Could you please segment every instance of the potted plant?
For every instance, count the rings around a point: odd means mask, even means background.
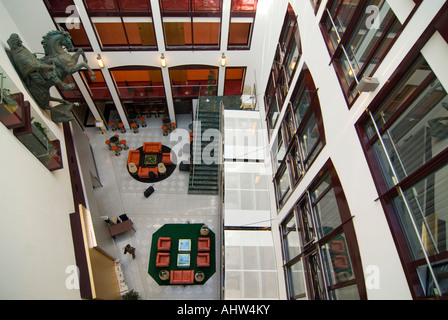
[[[126,293],[127,294],[122,295],[122,299],[125,300],[141,300],[141,298],[138,292],[133,290],[131,290]]]

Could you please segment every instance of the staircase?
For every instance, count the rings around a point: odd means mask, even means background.
[[[214,137],[209,138],[203,134],[209,129],[213,129],[220,130],[221,109],[218,101],[209,99],[211,101],[200,100],[199,108],[197,112],[197,120],[193,127],[193,143],[191,149],[192,169],[190,172],[188,194],[196,194],[219,195],[219,190],[220,176],[219,174],[221,159],[218,158],[220,154],[218,150],[222,147],[221,139],[214,140]],[[213,157],[214,161],[207,160],[208,155]]]

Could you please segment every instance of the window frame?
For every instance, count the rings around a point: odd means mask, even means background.
[[[408,246],[404,231],[399,220],[398,213],[391,202],[400,194],[399,188],[405,190],[425,179],[448,163],[448,147],[406,177],[398,182],[395,187],[389,187],[382,176],[382,171],[372,149],[373,144],[378,138],[377,133],[370,139],[364,127],[370,120],[370,114],[364,113],[358,120],[355,125],[374,183],[376,187],[383,210],[400,257],[406,278],[412,295],[414,299],[427,299],[432,297],[426,296],[417,272],[417,267],[425,263],[424,259],[414,259],[411,252],[411,248]],[[448,15],[448,3],[445,3],[424,32],[392,75],[389,82],[385,84],[367,108],[373,115],[401,83],[403,78],[414,65],[421,55],[421,50],[426,44],[436,31],[446,32],[446,19]],[[383,134],[385,129],[396,121],[411,104],[428,86],[430,80],[436,77],[432,70],[433,76],[429,75],[413,94],[393,115],[380,129],[380,134]],[[430,256],[431,262],[435,264],[448,258],[448,250],[434,256]],[[448,37],[444,38],[448,44]]]
[[[306,283],[306,296],[312,299],[316,298],[315,291],[316,285],[324,285],[322,298],[329,299],[329,291],[349,286],[356,285],[359,297],[362,301],[367,299],[367,294],[362,264],[355,231],[352,218],[343,189],[332,161],[328,160],[319,173],[305,190],[302,195],[279,225],[282,245],[283,263],[284,274],[287,285],[287,289],[288,299],[304,298],[304,295],[294,296],[290,296],[290,284],[288,272],[288,268],[299,261],[303,261],[303,269],[305,273]],[[312,200],[309,193],[320,184],[327,177],[331,178],[331,182],[324,191],[328,193],[329,189],[334,191],[341,222],[338,226],[325,235],[321,237],[317,234],[315,216]],[[354,278],[335,284],[331,284],[325,275],[326,271],[326,267],[322,257],[321,248],[334,238],[341,235],[345,237],[346,249],[350,258],[350,263]],[[295,224],[300,237],[299,241],[301,245],[300,252],[297,256],[286,259],[285,250],[285,243],[283,233],[283,229],[286,223],[290,221],[292,216],[295,220]],[[301,205],[305,204],[308,208],[311,220],[309,224],[311,225],[313,230],[312,239],[308,240],[305,236],[303,223]],[[312,281],[312,274],[310,266],[310,260],[312,256],[316,256],[321,272],[317,283]]]
[[[360,94],[358,91],[353,97],[351,92],[356,89],[356,80],[349,84],[346,79],[344,70],[337,58],[344,54],[343,46],[347,46],[347,44],[352,38],[360,22],[361,18],[366,11],[368,3],[367,1],[360,1],[355,10],[353,16],[358,18],[350,20],[338,45],[335,47],[326,28],[325,23],[328,17],[328,14],[333,6],[336,8],[335,12],[338,12],[339,8],[343,4],[343,0],[329,0],[325,8],[321,19],[319,25],[330,56],[330,62],[334,68],[348,107],[350,109],[356,101]],[[414,0],[415,4],[413,9],[401,26],[395,37],[384,51],[380,60],[381,61],[385,58],[419,7],[423,0]],[[373,76],[382,63],[379,61],[369,74],[363,74],[370,61],[379,48],[384,39],[387,35],[387,32],[384,32],[377,43],[373,46],[368,55],[368,58],[359,72],[358,70],[357,75],[361,74],[364,76]],[[392,22],[389,22],[389,26],[385,29],[389,30],[392,26]],[[396,15],[394,21],[398,21]]]

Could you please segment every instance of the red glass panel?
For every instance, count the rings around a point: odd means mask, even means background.
[[[162,11],[189,11],[190,5],[190,0],[160,0],[160,3]]]
[[[117,9],[114,0],[85,0],[86,4],[88,9],[98,11],[116,11]]]
[[[193,5],[194,11],[220,11],[222,6],[222,0],[193,0]]]
[[[239,11],[246,11],[255,12],[256,10],[257,4],[257,0],[232,0],[231,10],[232,12]]]
[[[48,2],[50,5],[52,11],[65,12],[67,7],[71,5],[74,5],[73,0],[48,0]]]
[[[139,11],[149,11],[150,7],[149,0],[119,0],[119,4],[122,11],[134,11],[132,12]]]

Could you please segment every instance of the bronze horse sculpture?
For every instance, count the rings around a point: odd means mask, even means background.
[[[74,51],[74,47],[68,32],[62,31],[49,31],[43,38],[42,42],[45,52],[45,56],[39,59],[37,56],[24,47],[20,38],[17,34],[12,34],[7,42],[10,48],[7,52],[16,70],[20,76],[26,87],[41,109],[50,111],[51,117],[54,122],[68,122],[74,119],[71,111],[73,107],[72,103],[65,100],[50,96],[50,87],[57,86],[66,91],[74,89],[74,84],[68,84],[64,82],[67,76],[76,72],[84,68],[88,69],[94,80],[95,76],[94,73],[88,65],[84,52],[79,48],[75,54],[71,55],[67,51]],[[50,105],[51,101],[60,103],[54,107]],[[78,60],[82,54],[84,61],[78,64]]]

